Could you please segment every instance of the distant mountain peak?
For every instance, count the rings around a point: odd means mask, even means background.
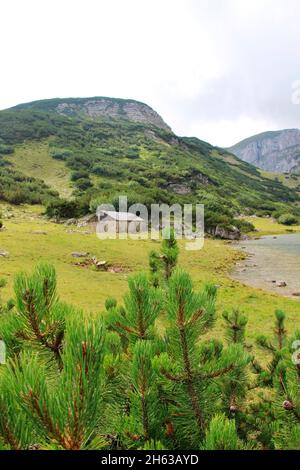
[[[93,97],[89,98],[68,98],[64,99],[58,98],[53,99],[36,101],[19,105],[11,109],[31,109],[35,110],[56,112],[62,115],[70,116],[83,115],[93,118],[105,117],[120,118],[126,119],[130,121],[153,125],[166,131],[171,132],[171,128],[165,123],[159,114],[146,104],[135,100],[104,97]]]
[[[256,166],[266,171],[282,173],[289,172],[298,172],[300,165],[300,129],[285,129],[283,130],[267,132],[250,137],[227,149],[241,159]]]

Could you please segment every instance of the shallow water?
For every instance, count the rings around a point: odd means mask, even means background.
[[[257,240],[252,240],[244,241],[238,244],[238,248],[247,252],[249,256],[246,260],[238,264],[232,275],[236,279],[248,285],[277,293],[281,295],[290,296],[296,298],[295,294],[300,294],[300,234],[291,234],[289,235],[267,236]],[[277,282],[283,281],[288,285],[285,287],[278,287]]]

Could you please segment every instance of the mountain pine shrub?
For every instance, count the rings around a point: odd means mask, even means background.
[[[195,291],[190,276],[176,267],[178,252],[177,244],[170,237],[158,257],[160,263],[158,271],[154,271],[150,261],[150,275],[140,273],[129,279],[129,290],[120,304],[113,298],[107,299],[103,315],[88,315],[62,303],[57,296],[55,269],[49,265],[39,265],[30,275],[22,273],[16,276],[13,301],[2,306],[0,317],[0,339],[5,341],[7,352],[6,364],[0,364],[0,448],[20,450],[25,449],[62,449],[69,450],[92,449],[179,449],[226,450],[249,449],[298,449],[300,436],[299,353],[300,331],[291,337],[286,333],[284,312],[277,311],[273,339],[258,337],[258,344],[270,358],[269,364],[263,366],[251,355],[246,333],[247,319],[238,309],[223,314],[225,325],[225,344],[214,337],[213,327],[217,316],[216,305],[217,289],[212,285],[203,286],[200,292]],[[153,283],[153,273],[159,273],[159,283]]]

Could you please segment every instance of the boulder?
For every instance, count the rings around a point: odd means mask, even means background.
[[[241,234],[240,230],[236,227],[233,226],[229,227],[218,226],[215,228],[214,235],[216,237],[227,240],[238,240],[241,238]]]
[[[276,284],[276,286],[281,288],[286,287],[287,287],[287,283],[284,281],[278,281]]]
[[[0,257],[7,257],[9,256],[9,252],[5,250],[1,249],[0,250]]]

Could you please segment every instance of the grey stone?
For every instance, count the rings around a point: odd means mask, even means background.
[[[7,257],[9,256],[9,252],[5,250],[1,249],[0,250],[0,257]]]
[[[278,281],[276,284],[276,286],[281,288],[286,287],[287,287],[287,283],[284,281]]]
[[[81,258],[86,257],[90,254],[89,253],[83,252],[72,252],[72,256],[75,258]]]
[[[225,228],[223,227],[217,226],[213,232],[212,234],[216,237],[227,240],[239,240],[241,236],[241,234],[240,230],[236,227],[232,226],[232,227]]]

